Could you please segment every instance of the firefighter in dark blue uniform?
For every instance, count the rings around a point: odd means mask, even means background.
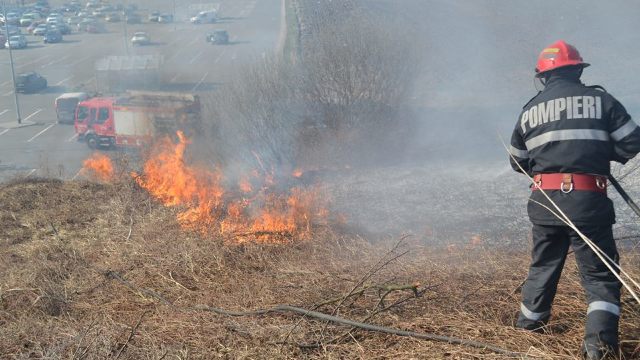
[[[533,226],[533,240],[532,259],[528,276],[522,291],[522,299],[517,327],[540,332],[550,318],[552,305],[569,246],[574,249],[588,303],[586,326],[582,352],[586,359],[604,359],[618,353],[618,326],[620,311],[620,295],[621,283],[580,237],[546,208],[555,209],[538,189],[544,190],[581,231],[617,263],[619,258],[612,232],[615,215],[612,202],[607,196],[607,176],[610,172],[610,161],[625,163],[640,152],[640,129],[617,100],[599,86],[586,86],[579,81],[584,68],[588,66],[574,47],[563,41],[559,41],[542,50],[535,71],[545,86],[523,109],[512,136],[510,150],[512,167],[519,172],[523,170],[533,177],[535,181],[528,206],[528,213]]]

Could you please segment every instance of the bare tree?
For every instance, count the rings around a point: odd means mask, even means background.
[[[402,30],[379,18],[373,18],[359,9],[358,0],[323,2],[300,0],[306,32],[304,36],[300,61],[290,62],[276,58],[261,60],[243,70],[241,75],[205,100],[205,110],[211,120],[212,147],[219,162],[256,168],[261,167],[287,170],[301,165],[311,167],[358,161],[363,157],[375,157],[380,149],[388,153],[390,144],[403,144],[402,137],[410,132],[411,121],[399,115],[412,84],[418,62],[411,45],[402,34]]]

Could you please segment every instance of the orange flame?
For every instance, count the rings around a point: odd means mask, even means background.
[[[103,154],[97,152],[92,154],[92,156],[83,162],[83,167],[80,172],[87,176],[96,179],[100,181],[107,182],[113,180],[114,176],[114,168],[111,159],[107,156]]]
[[[252,240],[262,242],[277,242],[290,241],[292,237],[305,238],[311,231],[313,225],[323,223],[328,213],[323,199],[315,189],[294,188],[284,191],[276,191],[273,186],[275,182],[273,174],[263,174],[262,185],[254,187],[260,174],[257,170],[249,173],[254,179],[250,182],[248,176],[242,176],[238,184],[238,191],[225,189],[222,173],[217,170],[213,171],[186,164],[184,157],[188,141],[182,133],[178,133],[179,142],[175,143],[168,138],[163,139],[155,146],[151,157],[143,166],[143,176],[134,175],[138,184],[167,206],[180,206],[183,210],[178,213],[178,220],[184,227],[198,230],[204,233],[219,233],[231,238],[236,244]],[[248,199],[244,196],[250,193],[252,198]]]
[[[242,192],[246,194],[251,193],[253,190],[252,185],[248,178],[246,177],[241,177],[240,181],[239,182],[239,187]]]

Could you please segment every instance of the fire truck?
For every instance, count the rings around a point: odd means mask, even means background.
[[[183,93],[134,91],[128,91],[124,95],[116,97],[96,97],[80,102],[77,107],[74,120],[75,131],[79,139],[85,141],[90,148],[138,148],[151,144],[156,137],[167,135],[173,135],[178,131],[184,131],[187,135],[198,133],[201,127],[200,102],[198,95]]]

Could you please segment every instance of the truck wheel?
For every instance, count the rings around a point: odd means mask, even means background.
[[[90,135],[86,137],[86,141],[89,148],[94,150],[98,148],[99,144],[98,145],[98,140],[95,136],[91,135]]]

